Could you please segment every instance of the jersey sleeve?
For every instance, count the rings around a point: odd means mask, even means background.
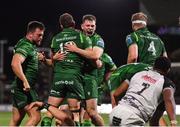
[[[166,77],[164,77],[164,82],[163,89],[168,88],[173,88],[175,90],[176,89],[175,85],[171,80]]]
[[[132,44],[136,43],[138,40],[138,38],[136,34],[134,33],[127,35],[126,38],[126,44],[128,48],[131,44]]]
[[[111,57],[109,55],[105,54],[105,56],[106,60],[102,62],[106,63],[105,64],[106,71],[112,71],[113,68],[117,68]]]
[[[32,48],[27,45],[29,44],[23,44],[16,46],[14,50],[14,53],[16,53],[20,54],[26,58],[28,55],[31,49]]]
[[[80,38],[82,43],[84,43],[84,47],[83,45],[84,49],[88,48],[92,48],[92,42],[90,38],[82,33],[80,33]]]
[[[56,44],[55,40],[55,37],[53,37],[51,44],[51,49],[54,49],[55,47],[55,42]]]
[[[108,81],[108,86],[111,92],[115,90],[120,86],[123,81],[127,79],[127,73],[126,66],[122,66],[120,67],[113,72],[110,77]]]
[[[97,41],[96,46],[104,49],[104,40],[100,37],[96,39],[98,40]]]

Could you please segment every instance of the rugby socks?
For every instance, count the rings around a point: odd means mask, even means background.
[[[41,123],[41,126],[51,126],[52,122],[52,119],[48,117],[44,117]]]
[[[84,120],[83,124],[81,125],[84,126],[91,126],[92,125],[91,120]]]
[[[80,127],[81,126],[80,123],[81,122],[75,121],[74,120],[75,124],[76,127]]]

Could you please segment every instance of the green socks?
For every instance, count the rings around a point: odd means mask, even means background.
[[[51,126],[52,122],[52,119],[48,117],[44,117],[41,123],[41,126]]]
[[[81,125],[86,126],[91,126],[91,120],[84,120],[83,124]]]
[[[80,127],[81,126],[80,123],[81,122],[75,121],[74,120],[75,124],[76,127]]]

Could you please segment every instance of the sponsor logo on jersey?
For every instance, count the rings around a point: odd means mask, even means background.
[[[59,41],[69,41],[77,39],[77,36],[72,36],[68,37],[65,37],[56,39],[57,43]]]
[[[55,85],[64,84],[69,85],[67,84],[72,85],[74,84],[74,81],[60,80],[62,81],[59,81],[55,82]]]
[[[149,39],[158,40],[159,38],[151,36],[148,36],[140,35],[141,38],[145,38]]]
[[[51,90],[50,93],[54,95],[57,95],[58,94],[59,96],[60,92],[53,90]]]
[[[126,42],[128,46],[129,45],[133,43],[132,39],[130,35],[129,34],[126,38]]]
[[[149,82],[155,84],[157,80],[156,80],[151,77],[147,75],[143,75],[142,77],[144,80]]]

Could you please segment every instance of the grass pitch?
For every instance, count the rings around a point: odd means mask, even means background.
[[[12,112],[0,112],[0,126],[8,126],[9,124],[10,119],[12,114],[10,113]],[[109,116],[108,118],[109,114],[101,114],[101,115],[103,118],[105,122],[105,125],[108,126],[109,124]],[[23,126],[27,120],[27,116],[26,115],[23,121],[22,120],[21,126]],[[180,126],[180,115],[177,115],[178,126]],[[165,119],[168,121],[167,115],[166,117],[165,115]],[[44,114],[45,113],[42,113],[42,118]]]

